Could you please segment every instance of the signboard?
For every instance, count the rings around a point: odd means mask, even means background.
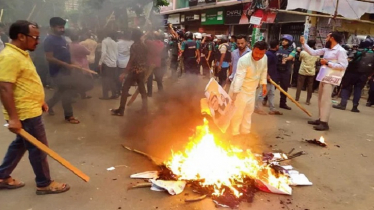
[[[221,9],[213,9],[207,10],[201,13],[201,24],[204,25],[220,25],[224,24],[224,18],[223,16],[224,10],[223,8]]]
[[[216,2],[216,0],[189,0],[189,7],[202,6],[209,4],[215,4]]]
[[[167,19],[168,21],[166,22],[173,24],[180,24],[180,14],[171,14],[173,15],[169,15],[168,19]]]
[[[247,3],[245,4],[241,4],[233,6],[227,7],[225,9],[224,20],[225,18],[225,24],[235,25],[240,24],[249,24],[250,22],[250,18],[252,14],[252,11],[249,10],[251,5],[251,3]]]
[[[184,16],[184,22],[195,22],[200,21],[200,14],[198,13],[185,13]]]

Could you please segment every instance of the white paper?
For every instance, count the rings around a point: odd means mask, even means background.
[[[194,15],[194,20],[198,20],[200,18],[198,14]]]
[[[293,166],[289,165],[285,166],[281,166],[286,170],[292,170],[293,168]]]
[[[109,171],[115,170],[115,167],[111,167],[106,169]]]
[[[313,185],[313,183],[309,181],[307,177],[303,174],[290,174],[291,179],[290,180],[290,185],[297,186],[309,186]]]
[[[144,172],[131,175],[130,178],[137,179],[157,179],[158,177],[158,172],[156,171],[146,171],[148,172]]]
[[[152,187],[156,187],[154,189],[160,188],[161,189],[165,189],[171,195],[177,195],[183,192],[186,185],[186,182],[184,181],[168,181],[151,179],[150,181],[152,182]]]
[[[251,16],[250,20],[250,24],[256,25],[260,25],[261,23],[262,18],[261,17]]]

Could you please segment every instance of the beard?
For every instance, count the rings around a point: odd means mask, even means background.
[[[327,41],[325,45],[325,49],[326,48],[330,49],[331,47],[331,41]]]

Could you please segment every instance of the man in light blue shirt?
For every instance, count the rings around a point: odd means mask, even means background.
[[[230,76],[229,77],[230,81],[233,81],[237,68],[237,65],[240,58],[251,51],[247,46],[247,40],[245,35],[240,35],[236,37],[237,41],[236,43],[237,45],[237,49],[233,51],[231,56],[232,58],[232,71]]]

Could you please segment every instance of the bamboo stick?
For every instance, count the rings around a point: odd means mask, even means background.
[[[4,9],[1,9],[0,14],[0,24],[2,22],[3,12],[4,14]]]
[[[47,146],[45,145],[23,129],[22,128],[18,134],[42,151],[49,155],[50,157],[54,159],[62,165],[68,169],[87,183],[90,179],[90,177],[89,177],[62,157]]]
[[[104,26],[105,29],[106,27],[109,23],[111,21],[113,14],[114,16],[114,11],[113,11],[107,20],[106,24]]]
[[[308,111],[303,107],[294,99],[285,91],[277,84],[271,79],[269,81],[278,89],[289,98],[292,102],[296,104],[297,108],[298,107],[303,111],[309,116],[312,117],[311,113]]]
[[[330,15],[314,14],[307,13],[295,11],[290,11],[278,9],[270,9],[272,12],[285,13],[299,15],[309,16],[318,17],[330,18],[334,18],[334,16]],[[362,20],[357,19],[353,19],[342,17],[335,17],[335,20],[336,19],[352,21],[359,22],[363,23],[374,24],[374,21]]]

